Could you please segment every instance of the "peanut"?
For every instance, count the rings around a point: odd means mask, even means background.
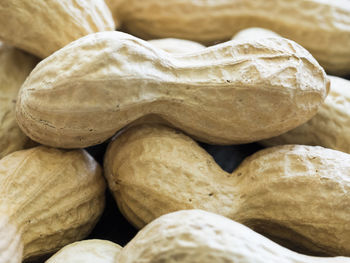
[[[23,131],[32,139],[46,145],[65,148],[85,147],[103,142],[125,126],[145,116],[157,115],[166,123],[179,128],[203,141],[222,144],[242,143],[254,141],[279,135],[305,122],[315,114],[325,98],[329,88],[329,82],[323,70],[308,52],[294,42],[281,38],[242,42],[230,41],[195,53],[174,56],[156,48],[142,40],[121,32],[105,32],[90,35],[75,41],[41,62],[32,72],[23,85],[17,103],[17,120]]]
[[[122,247],[112,242],[104,240],[84,240],[67,245],[45,262],[48,263],[93,263],[115,263],[119,254],[121,251]]]
[[[15,108],[17,95],[20,88],[26,78],[34,67],[37,61],[34,57],[24,53],[16,49],[3,44],[0,41],[0,159],[11,152],[22,149],[28,140],[17,124],[15,114]]]
[[[87,236],[96,223],[104,208],[104,199],[105,183],[99,166],[84,150],[64,151],[41,146],[31,149],[14,152],[0,160],[0,259],[0,263],[18,263],[25,259],[32,258],[52,252],[67,244]]]
[[[67,0],[63,1],[55,0],[0,0],[0,39],[4,42],[22,49],[35,55],[44,58],[71,42],[88,34],[96,32],[114,30],[115,26],[111,13],[103,0]]]
[[[248,228],[238,223],[221,216],[200,210],[186,210],[165,215],[153,221],[138,233],[121,252],[117,262],[120,263],[131,263],[138,262],[147,263],[162,262],[173,263],[177,262],[190,263],[267,263],[350,263],[350,258],[342,257],[326,258],[305,256],[294,252],[282,247]]]
[[[120,26],[132,34],[145,39],[174,37],[206,43],[228,40],[232,35],[245,28],[257,26],[273,30],[284,37],[295,41],[310,51],[313,55],[329,73],[339,75],[350,74],[350,5],[348,0],[297,0],[291,1],[271,0],[267,1],[247,0],[169,0],[165,1],[157,0],[140,1],[136,0],[109,0],[108,3]]]
[[[350,154],[315,146],[287,145],[265,149],[260,151],[245,159],[232,174],[223,171],[208,154],[189,137],[172,129],[160,126],[148,126],[134,127],[117,137],[109,146],[105,156],[105,176],[121,211],[132,224],[139,228],[160,216],[173,211],[185,209],[201,209],[223,215],[246,225],[266,235],[288,247],[298,244],[302,250],[329,255],[350,255],[350,170]]]

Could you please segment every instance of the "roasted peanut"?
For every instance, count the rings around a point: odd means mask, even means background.
[[[279,240],[288,247],[298,243],[301,249],[329,255],[350,255],[350,164],[350,155],[342,152],[315,146],[287,145],[265,149],[260,151],[245,159],[241,165],[231,174],[223,171],[215,162],[210,155],[197,145],[194,140],[170,128],[155,125],[149,126],[134,127],[117,137],[109,146],[105,158],[105,175],[120,209],[125,216],[131,223],[140,228],[161,215],[177,210],[197,208],[223,215],[246,225],[274,239]]]
[[[176,56],[155,48],[151,44],[127,34],[119,32],[104,32],[87,36],[72,43],[41,62],[32,72],[22,87],[17,104],[17,120],[24,132],[32,139],[46,145],[67,148],[85,147],[103,142],[125,126],[143,117],[150,115],[157,115],[166,123],[179,128],[203,141],[220,144],[244,143],[277,136],[305,122],[315,114],[327,95],[329,83],[324,71],[307,51],[292,41],[280,38],[251,41],[231,41],[193,53]]]

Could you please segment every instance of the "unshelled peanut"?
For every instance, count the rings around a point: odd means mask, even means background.
[[[101,173],[101,169],[91,156],[83,150],[65,151],[40,146],[31,149],[14,152],[0,160],[0,263],[19,263],[24,259],[33,258],[55,251],[64,246],[87,236],[96,223],[104,208],[104,199],[105,183]]]
[[[265,149],[260,151],[245,159],[232,174],[223,171],[206,151],[200,147],[189,137],[173,129],[155,125],[146,125],[139,127],[134,127],[117,136],[109,146],[105,158],[105,175],[120,209],[125,216],[131,223],[140,228],[161,215],[177,210],[197,208],[223,215],[242,223],[274,239],[278,240],[287,247],[299,244],[301,250],[332,255],[350,255],[350,162],[350,155],[342,152],[315,146],[287,145]]]
[[[35,66],[37,62],[36,58],[16,49],[3,44],[0,41],[0,159],[11,152],[22,149],[28,140],[17,124],[15,113],[17,95],[21,86],[31,71]]]
[[[156,115],[165,123],[179,128],[203,141],[220,144],[244,143],[277,136],[305,122],[315,114],[327,95],[329,87],[329,82],[324,71],[307,51],[292,41],[280,38],[251,41],[231,41],[195,52],[175,56],[154,47],[145,41],[121,32],[105,32],[90,35],[75,41],[41,62],[32,72],[23,85],[17,101],[17,119],[20,126],[29,137],[40,143],[56,147],[68,148],[85,147],[103,142],[122,128],[141,118]]]
[[[0,40],[11,45],[15,46],[40,57],[45,58],[57,50],[77,39],[86,35],[96,32],[114,30],[115,25],[109,9],[103,0],[66,0],[62,1],[58,0],[0,0]]]
[[[350,258],[346,257],[336,257],[330,258],[305,256],[294,252],[282,247],[248,228],[240,224],[222,216],[199,210],[187,210],[171,213],[163,216],[153,221],[139,232],[122,251],[117,261],[119,263],[133,263],[137,262],[148,263],[162,262],[171,263],[179,262],[186,263],[287,263],[350,263]]]

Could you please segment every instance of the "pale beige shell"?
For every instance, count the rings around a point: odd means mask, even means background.
[[[324,71],[307,51],[292,41],[280,38],[251,41],[231,41],[193,53],[175,56],[154,47],[145,41],[121,32],[104,32],[87,36],[72,43],[41,62],[32,72],[22,87],[17,104],[17,121],[26,134],[34,140],[47,145],[65,148],[85,147],[103,142],[125,126],[147,115],[158,115],[164,122],[181,129],[201,140],[215,143],[226,144],[250,142],[279,135],[305,122],[315,114],[328,93],[329,83]]]
[[[91,240],[87,240],[76,242],[66,246],[59,251],[49,259],[45,263],[118,263],[117,259],[122,249],[122,247],[112,242],[105,240],[101,240],[93,239]]]
[[[153,263],[157,262],[175,263],[179,262],[184,263],[299,263],[350,263],[350,258],[342,257],[326,258],[305,256],[282,247],[243,225],[219,215],[199,210],[188,210],[171,213],[163,216],[153,221],[139,232],[126,246],[120,254],[119,259],[115,262],[122,263]]]
[[[15,113],[15,108],[18,91],[25,80],[38,61],[36,58],[21,51],[5,45],[0,42],[0,159],[11,152],[22,149],[28,141],[28,137],[23,133],[17,124]]]
[[[0,160],[0,233],[1,237],[0,255],[1,263],[14,263],[21,262],[22,249],[24,259],[31,258],[55,251],[63,246],[87,236],[96,223],[104,208],[104,198],[105,184],[99,165],[84,150],[64,151],[41,146],[31,149],[14,152]]]
[[[0,40],[38,56],[44,58],[71,42],[79,38],[94,32],[114,30],[115,25],[110,11],[103,0],[66,0],[62,1],[58,0],[0,0]]]
[[[148,42],[152,44],[154,46],[167,52],[175,54],[181,54],[188,53],[201,50],[205,48],[205,46],[193,41],[171,38],[166,38],[164,39],[159,39],[149,40]]]
[[[350,74],[350,4],[348,0],[294,0],[290,1],[272,0],[171,0],[164,1],[156,0],[141,1],[137,0],[108,0],[108,4],[122,28],[132,34],[145,39],[173,37],[207,43],[227,40],[240,30],[251,27],[262,27],[272,30],[285,37],[295,41],[310,51],[328,72],[334,74]]]
[[[249,157],[231,174],[224,172],[207,152],[196,144],[194,140],[172,129],[155,125],[147,125],[132,128],[119,136],[109,145],[105,158],[105,175],[120,209],[125,216],[131,223],[140,228],[161,215],[177,210],[197,208],[223,215],[251,227],[288,247],[298,244],[300,251],[310,251],[332,255],[350,255],[350,155],[345,153],[320,147],[289,145],[265,149]]]
[[[318,112],[310,121],[284,134],[261,142],[265,145],[298,144],[317,145],[350,153],[350,81],[336,77],[330,76],[331,84],[330,92],[324,103],[320,108]]]

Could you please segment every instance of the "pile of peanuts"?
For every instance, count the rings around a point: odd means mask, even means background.
[[[55,263],[71,262],[120,263],[210,263],[282,263],[350,262],[350,79],[350,0],[259,0],[64,0],[0,0],[0,263],[38,262]],[[109,240],[87,239],[100,219],[106,205],[106,188],[113,196],[121,215],[139,232],[123,247]],[[214,145],[238,145],[245,152],[251,142],[264,148],[245,158],[232,173],[223,170],[203,147],[203,143]],[[104,227],[108,232],[119,227],[111,220]],[[92,156],[91,149],[100,149],[99,155]]]

